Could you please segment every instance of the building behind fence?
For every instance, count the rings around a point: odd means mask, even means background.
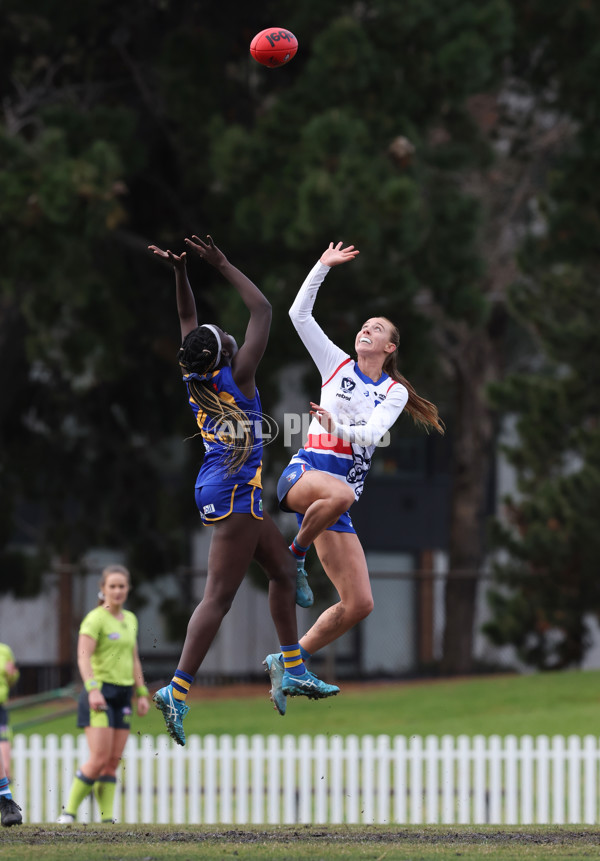
[[[370,823],[405,824],[599,824],[598,790],[600,759],[600,739],[595,736],[451,737],[359,736],[191,736],[183,749],[164,736],[129,737],[120,771],[115,806],[116,821],[129,823],[206,824]],[[26,823],[54,822],[63,809],[75,769],[87,754],[85,736],[16,736],[14,742],[14,796],[22,804]],[[80,806],[79,822],[100,821],[92,799]]]

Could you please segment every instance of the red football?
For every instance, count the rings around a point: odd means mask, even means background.
[[[297,38],[288,30],[280,28],[269,28],[261,31],[253,38],[250,47],[250,52],[254,59],[261,64],[270,68],[282,66],[294,57],[298,48]]]

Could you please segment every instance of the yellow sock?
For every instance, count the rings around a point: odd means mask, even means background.
[[[171,686],[173,691],[173,698],[181,702],[185,702],[187,696],[193,680],[193,676],[178,669],[177,668],[171,682]]]
[[[79,770],[78,770],[71,786],[67,804],[64,812],[74,816],[76,816],[78,808],[85,798],[92,792],[94,781],[86,776]]]
[[[116,777],[106,775],[102,775],[94,782],[93,789],[98,805],[102,822],[113,822],[113,817],[114,800],[116,789]]]

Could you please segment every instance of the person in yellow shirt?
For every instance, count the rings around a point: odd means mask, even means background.
[[[116,784],[116,773],[130,730],[131,705],[134,685],[137,696],[137,711],[140,716],[146,715],[149,708],[148,690],[145,683],[137,645],[138,624],[135,615],[123,607],[130,589],[130,576],[126,567],[119,565],[111,565],[103,570],[100,583],[99,606],[86,615],[80,626],[77,654],[78,665],[84,685],[79,701],[77,726],[85,729],[90,754],[89,759],[76,772],[64,811],[57,821],[61,824],[74,823],[79,805],[93,791],[98,802],[102,822],[113,822],[113,807]]]
[[[7,644],[0,643],[0,752],[8,778],[10,778],[11,754],[11,732],[9,726],[8,712],[5,705],[9,697],[10,690],[16,683],[19,677],[19,673],[12,650]]]

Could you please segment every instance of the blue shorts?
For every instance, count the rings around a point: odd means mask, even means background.
[[[4,705],[0,705],[0,741],[11,741],[12,734],[8,724],[9,722],[8,712]]]
[[[293,462],[285,468],[278,482],[277,489],[277,493],[280,509],[286,512],[292,511],[285,503],[285,497],[289,490],[301,477],[306,472],[315,468],[309,464],[305,463]],[[335,523],[328,527],[326,531],[356,533],[348,510],[338,518]],[[302,525],[304,515],[294,512],[300,528]]]
[[[133,686],[123,686],[106,683],[100,683],[100,690],[106,701],[107,706],[106,710],[98,712],[89,710],[88,693],[83,687],[78,701],[77,728],[93,727],[121,729],[130,729],[130,720],[132,712],[131,704],[133,691]]]
[[[226,518],[233,513],[247,513],[259,520],[263,520],[262,495],[262,489],[248,484],[211,484],[196,488],[195,495],[196,502],[203,524],[208,525]]]

